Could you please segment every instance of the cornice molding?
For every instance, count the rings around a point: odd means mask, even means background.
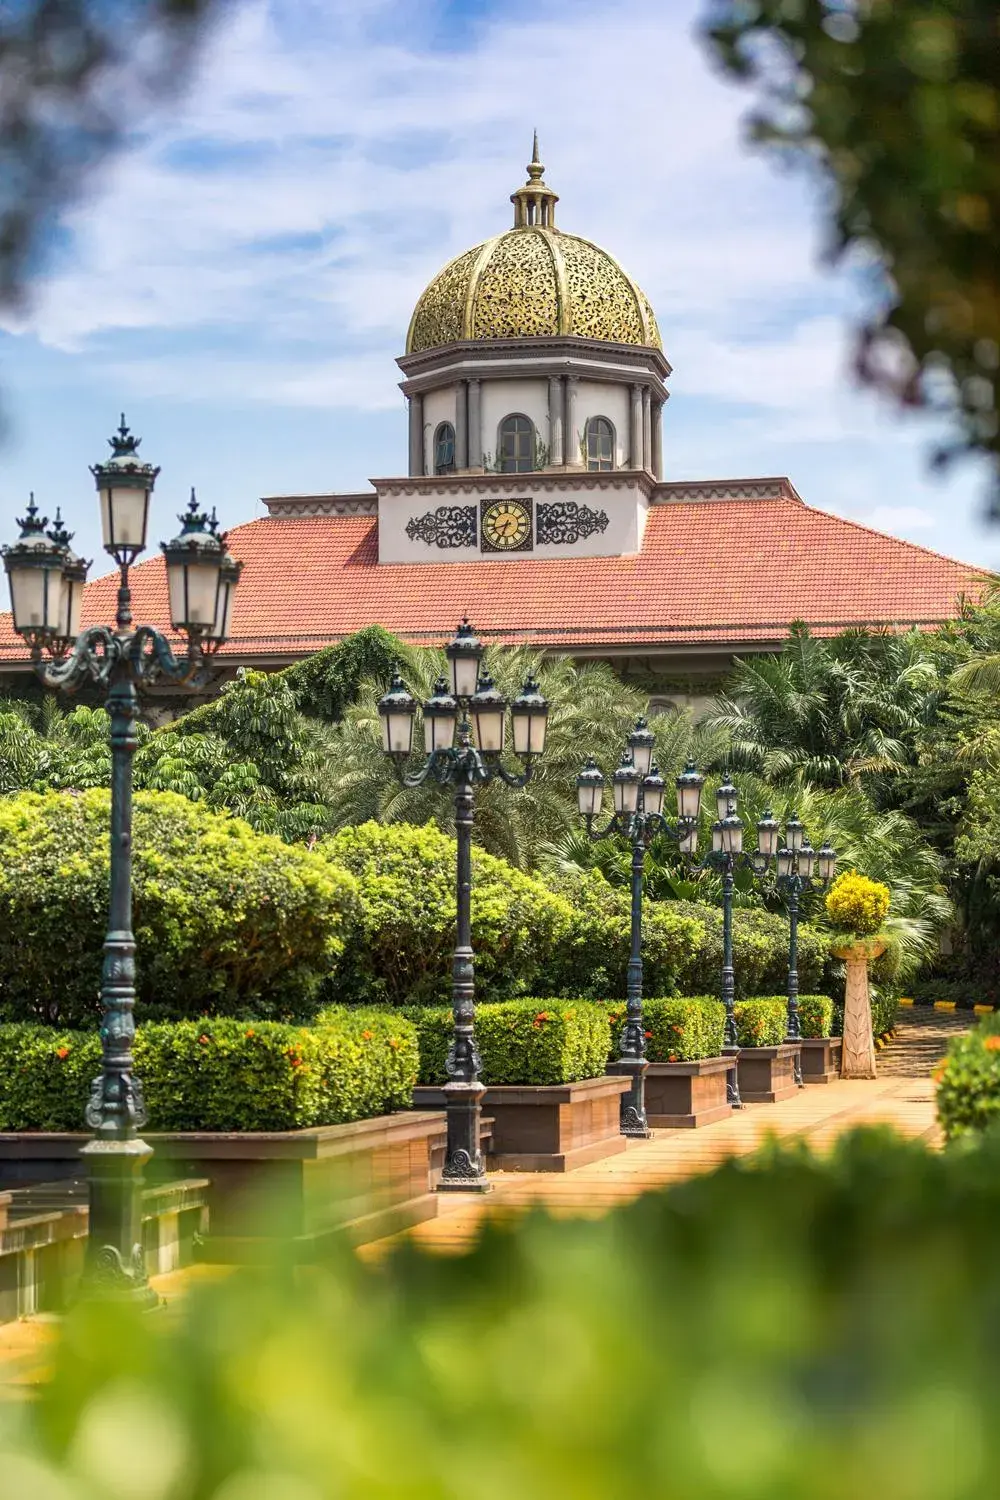
[[[372,493],[361,494],[333,494],[309,496],[284,496],[262,497],[262,501],[271,516],[284,518],[301,517],[357,516],[362,515],[378,516],[378,497]]]
[[[744,479],[662,482],[658,483],[651,497],[651,504],[688,503],[740,500],[756,501],[774,499],[783,499],[805,504],[787,477],[778,476],[755,479]]]
[[[513,474],[476,473],[453,475],[380,478],[371,480],[379,499],[409,496],[424,496],[428,494],[482,496],[504,494],[522,494],[529,491],[534,494],[572,491],[633,493],[638,488],[647,499],[656,488],[656,480],[645,470],[623,470],[595,472],[580,469],[557,472],[543,471]]]

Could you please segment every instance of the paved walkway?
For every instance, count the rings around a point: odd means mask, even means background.
[[[900,1007],[897,1021],[895,1038],[879,1055],[877,1064],[880,1077],[929,1078],[938,1061],[943,1057],[953,1036],[970,1028],[979,1019],[967,1010],[938,1010],[928,1006]]]
[[[939,1145],[931,1080],[891,1077],[872,1082],[837,1082],[824,1086],[809,1086],[779,1105],[751,1105],[724,1120],[695,1131],[657,1131],[649,1141],[632,1141],[625,1152],[563,1174],[492,1174],[493,1192],[480,1198],[441,1195],[438,1217],[408,1231],[407,1237],[426,1248],[458,1254],[472,1243],[485,1216],[510,1219],[533,1205],[543,1205],[555,1214],[596,1216],[647,1191],[711,1170],[730,1158],[750,1154],[769,1138],[805,1139],[817,1149],[826,1149],[845,1131],[861,1125],[888,1124],[904,1135]],[[360,1249],[363,1257],[377,1259],[402,1237],[394,1236]]]

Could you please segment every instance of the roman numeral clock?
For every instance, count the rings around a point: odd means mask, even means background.
[[[480,535],[482,551],[487,552],[504,553],[528,551],[532,549],[533,541],[532,511],[533,503],[531,498],[481,499]]]

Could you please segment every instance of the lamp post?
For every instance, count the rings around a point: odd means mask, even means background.
[[[632,1086],[621,1098],[620,1129],[624,1136],[645,1138],[650,1135],[645,1110],[646,1045],[642,1005],[643,975],[642,948],[642,903],[645,856],[650,843],[659,833],[676,840],[683,851],[693,853],[697,843],[697,825],[703,779],[691,761],[676,782],[678,821],[672,825],[663,815],[665,783],[652,759],[654,739],[644,718],[640,718],[627,738],[621,762],[612,779],[614,812],[604,828],[594,830],[593,821],[601,812],[605,776],[591,757],[577,777],[578,806],[589,838],[595,841],[622,836],[631,844],[631,940],[626,989],[627,1009],[615,1070],[630,1077]]]
[[[405,769],[412,751],[417,704],[397,672],[377,708],[382,722],[383,747],[404,787],[418,787],[429,779],[455,788],[457,937],[452,970],[453,1035],[446,1065],[447,1152],[440,1189],[484,1192],[489,1190],[479,1139],[480,1106],[485,1089],[479,1078],[481,1064],[474,1033],[475,1007],[474,958],[471,937],[472,838],[475,788],[496,779],[513,788],[523,787],[532,777],[534,761],[544,751],[548,706],[531,676],[510,706],[513,750],[524,766],[522,774],[509,771],[503,764],[508,703],[481,668],[484,649],[466,619],[445,649],[450,679],[438,678],[431,698],[423,706],[425,749],[423,764],[413,771]]]
[[[70,536],[59,519],[50,531],[31,498],[18,543],[2,549],[10,587],[14,628],[29,645],[36,673],[48,688],[72,691],[89,681],[106,687],[112,758],[109,924],[104,945],[101,991],[102,1074],[93,1082],[84,1120],[95,1135],[82,1150],[88,1176],[89,1234],[83,1288],[150,1306],[156,1299],[146,1277],[141,1240],[140,1196],[144,1169],[153,1151],[137,1134],[146,1121],[141,1082],[133,1073],[135,943],[132,928],[132,770],[138,702],[137,688],[161,677],[183,684],[191,683],[203,669],[205,657],[223,642],[241,565],[230,558],[214,521],[199,510],[193,492],[179,537],[164,545],[172,626],[188,638],[187,655],[178,661],[164,636],[150,625],[133,628],[128,570],[146,546],[149,502],[159,470],[138,457],[140,440],[130,434],[123,417],[108,460],[92,467],[99,495],[104,546],[119,566],[115,627],[93,626],[79,632],[83,587],[89,565],[70,551]]]
[[[786,1042],[793,1043],[801,1042],[801,1029],[798,1007],[798,973],[797,968],[799,903],[802,892],[826,887],[834,877],[837,855],[828,841],[817,852],[812,848],[805,830],[795,814],[786,823],[783,841],[778,845],[779,831],[777,823],[772,820],[776,870],[775,885],[785,898],[789,917],[789,940]],[[802,1087],[801,1053],[797,1050],[795,1058],[795,1083]],[[772,817],[768,811],[764,818]]]
[[[717,819],[712,823],[712,847],[698,864],[691,859],[690,868],[694,870],[712,869],[721,872],[723,895],[723,944],[722,999],[726,1011],[723,1054],[734,1059],[727,1076],[727,1101],[735,1108],[743,1108],[739,1092],[736,1060],[740,1051],[734,1011],[735,977],[733,962],[732,914],[735,871],[745,867],[758,880],[765,874],[777,847],[777,823],[767,812],[757,824],[758,846],[757,851],[743,851],[743,821],[738,812],[738,793],[728,776],[716,792]]]

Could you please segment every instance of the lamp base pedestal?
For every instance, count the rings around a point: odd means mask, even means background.
[[[620,1112],[620,1133],[629,1138],[648,1139],[652,1134],[647,1119],[645,1105],[645,1075],[648,1064],[647,1058],[620,1058],[608,1066],[608,1072],[613,1075],[629,1077],[630,1089],[621,1095]]]
[[[727,1101],[733,1109],[740,1109],[744,1107],[739,1088],[738,1077],[738,1060],[741,1048],[723,1045],[721,1056],[730,1060],[730,1068],[727,1074]]]
[[[453,1080],[444,1085],[447,1133],[447,1157],[436,1191],[443,1192],[451,1191],[485,1193],[491,1190],[480,1145],[481,1101],[486,1090],[482,1082],[462,1082]]]
[[[89,1213],[88,1247],[79,1291],[82,1297],[130,1303],[141,1309],[154,1308],[160,1301],[147,1279],[142,1241],[141,1198],[145,1167],[153,1155],[152,1148],[140,1139],[104,1139],[99,1137],[90,1141],[81,1151],[88,1177]]]

